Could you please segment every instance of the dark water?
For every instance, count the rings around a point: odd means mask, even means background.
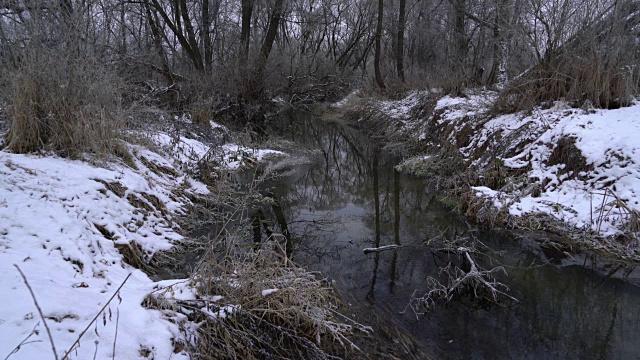
[[[630,278],[604,276],[602,271],[592,271],[593,262],[572,258],[549,260],[534,241],[516,241],[493,234],[474,231],[459,217],[436,201],[435,192],[427,187],[424,180],[398,174],[392,168],[400,159],[381,150],[379,144],[339,124],[329,124],[299,114],[272,122],[271,131],[309,147],[323,150],[313,165],[300,168],[275,184],[274,192],[279,199],[295,243],[293,257],[295,261],[332,279],[357,318],[364,323],[375,318],[412,336],[413,340],[437,358],[468,359],[640,359],[640,291],[635,271]],[[425,315],[417,316],[407,306],[413,294],[423,294],[427,289],[426,277],[438,275],[438,269],[449,260],[426,246],[424,242],[439,236],[450,238],[471,235],[478,237],[490,250],[477,261],[485,267],[504,265],[509,275],[498,278],[510,287],[509,294],[521,302],[504,301],[494,306],[467,300],[440,304]],[[369,254],[362,253],[364,248],[390,244],[403,245],[400,249]],[[405,355],[396,354],[400,358],[409,358]]]

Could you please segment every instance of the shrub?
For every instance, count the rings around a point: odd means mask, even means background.
[[[640,79],[638,35],[640,12],[637,3],[629,2],[618,10],[602,20],[585,28],[555,51],[548,51],[541,63],[533,67],[510,83],[496,103],[496,110],[501,113],[522,110],[528,110],[541,103],[562,100],[570,101],[575,107],[589,102],[599,108],[614,108],[630,105],[639,89]]]

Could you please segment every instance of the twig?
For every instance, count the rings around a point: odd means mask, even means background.
[[[34,327],[27,337],[20,342],[5,358],[4,360],[10,359],[9,358],[9,357],[18,352],[22,346],[30,343],[41,342],[41,340],[27,341],[28,339],[36,333],[36,329],[39,325],[39,321]]]
[[[93,359],[94,360],[96,360],[97,356],[99,341],[97,340],[96,339],[94,343],[95,347]]]
[[[54,355],[54,360],[58,360],[58,357],[54,342],[51,333],[41,309],[37,301],[34,293],[31,287],[28,282],[26,277],[22,271],[18,266],[19,265],[14,264],[14,265],[20,274],[31,295],[32,298],[41,318],[47,332]]]
[[[69,356],[75,347],[77,345],[78,345],[80,340],[83,336],[88,330],[91,326],[98,318],[99,316],[116,296],[133,273],[129,273],[122,283],[105,304],[92,320],[80,334],[70,348],[66,351],[64,356],[62,360],[68,359]]]
[[[115,360],[116,346],[117,338],[118,334],[119,316],[119,308],[117,308],[116,311],[116,324],[114,340],[113,345],[112,356],[112,360]]]

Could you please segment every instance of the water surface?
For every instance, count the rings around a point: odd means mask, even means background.
[[[568,258],[559,260],[547,258],[535,241],[517,241],[498,235],[474,230],[460,217],[437,201],[435,191],[426,185],[425,180],[399,174],[393,170],[400,158],[381,149],[379,144],[340,124],[330,124],[302,114],[292,114],[272,122],[270,131],[308,147],[322,150],[314,163],[275,183],[274,193],[282,207],[295,243],[293,259],[311,270],[318,270],[334,281],[354,314],[362,322],[376,318],[410,335],[417,344],[429,350],[435,358],[466,359],[640,359],[640,288],[621,276],[606,277],[601,271],[591,271],[591,262]],[[509,294],[520,302],[502,301],[496,305],[462,299],[439,305],[427,313],[418,316],[407,306],[412,296],[427,291],[427,277],[438,276],[438,269],[452,259],[424,244],[440,236],[448,238],[473,235],[487,246],[477,259],[485,268],[503,265],[509,274],[498,279],[510,287]],[[402,245],[396,250],[367,254],[361,250],[391,244]],[[395,354],[404,358],[408,354]]]

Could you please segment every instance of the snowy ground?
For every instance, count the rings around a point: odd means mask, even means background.
[[[546,214],[591,234],[609,237],[632,230],[640,231],[640,224],[634,222],[640,210],[640,102],[630,107],[612,110],[581,109],[569,108],[564,102],[556,102],[551,108],[498,116],[490,115],[490,109],[497,96],[495,92],[484,91],[469,94],[464,97],[441,96],[434,93],[412,92],[404,100],[379,102],[378,109],[394,121],[402,121],[405,134],[423,140],[428,139],[427,129],[439,128],[446,141],[458,147],[462,156],[476,167],[482,169],[498,163],[514,175],[506,187],[495,189],[484,187],[473,188],[477,196],[489,198],[497,206],[507,210],[513,216],[540,213]],[[570,164],[554,163],[552,155],[562,138],[573,140],[587,167],[575,174]],[[428,96],[440,96],[429,119],[417,119],[412,117],[422,98]]]
[[[503,159],[505,165],[511,168],[531,167],[526,176],[540,184],[545,184],[541,196],[515,192],[506,204],[509,208],[510,214],[515,215],[537,212],[546,213],[582,229],[588,229],[604,236],[613,235],[628,229],[631,213],[640,211],[640,115],[640,103],[630,107],[613,110],[598,110],[590,115],[581,110],[551,110],[510,122],[523,126],[528,122],[535,123],[544,129],[539,135],[515,156]],[[557,144],[564,137],[574,138],[576,147],[592,169],[576,174],[562,171],[566,164],[551,165],[549,160],[553,150],[549,145]],[[487,124],[487,126],[500,126],[508,131],[513,125],[507,125],[503,119],[495,119],[503,124]]]
[[[159,286],[144,273],[125,263],[117,247],[138,244],[147,260],[159,252],[168,250],[183,238],[175,219],[184,212],[189,201],[182,193],[207,194],[207,187],[185,174],[184,170],[208,152],[210,147],[196,140],[184,138],[176,139],[161,133],[150,137],[159,147],[172,150],[155,152],[138,145],[129,145],[137,169],[115,161],[100,168],[85,162],[59,158],[54,156],[22,155],[0,152],[0,301],[0,357],[4,358],[32,333],[28,340],[9,359],[36,359],[53,358],[51,346],[41,319],[28,291],[14,264],[21,268],[33,290],[49,327],[59,358],[69,348],[127,277],[132,274],[118,295],[82,337],[80,344],[71,354],[70,359],[187,359],[187,354],[174,345],[183,339],[178,327],[157,310],[149,310],[142,307],[143,298]],[[259,151],[226,144],[221,155],[230,168],[237,168],[248,159],[257,160],[274,151]]]

